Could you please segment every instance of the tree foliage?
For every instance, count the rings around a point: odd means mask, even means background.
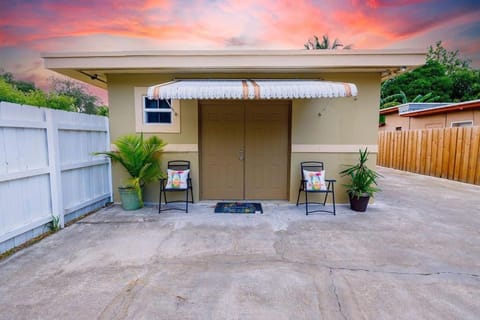
[[[97,109],[99,106],[99,101],[97,97],[89,94],[87,91],[86,86],[72,80],[66,79],[62,79],[51,77],[50,79],[52,90],[56,94],[69,96],[73,98],[75,102],[74,105],[75,111],[83,113],[93,114],[97,114]]]
[[[50,108],[68,111],[74,111],[74,99],[71,97],[54,93],[46,93],[38,89],[31,90],[27,92],[20,90],[12,84],[7,82],[3,77],[0,77],[0,101],[10,102],[15,103]]]
[[[109,108],[106,106],[99,106],[97,109],[97,115],[99,115],[109,117]]]
[[[13,74],[9,72],[4,72],[1,68],[0,70],[0,78],[2,78],[8,83],[18,90],[24,92],[28,92],[33,91],[37,89],[34,84],[34,83],[31,82],[18,80],[14,79]]]
[[[449,51],[443,47],[441,41],[437,41],[435,47],[430,46],[425,65],[410,72],[405,73],[382,83],[380,108],[383,108],[409,102],[459,102],[480,99],[480,70],[471,69],[469,60],[460,59],[459,55],[459,51]]]
[[[445,73],[445,67],[436,61],[430,60],[423,66],[411,72],[406,73],[386,81],[382,84],[381,99],[381,107],[386,107],[394,105],[394,102],[401,104],[409,102],[426,102],[420,100],[424,95],[428,95],[428,98],[432,98],[428,102],[437,101],[449,101],[451,95],[452,81]]]
[[[304,47],[308,50],[312,50],[333,49],[350,49],[352,48],[352,44],[346,45],[346,46],[341,43],[338,39],[334,39],[332,43],[328,35],[326,35],[326,34],[322,36],[322,40],[320,41],[319,37],[315,35],[314,34],[313,39],[309,39],[304,45]]]
[[[432,60],[436,61],[445,66],[447,74],[452,74],[461,69],[469,68],[471,60],[466,60],[459,57],[459,51],[458,49],[454,51],[449,51],[442,46],[442,41],[437,41],[434,46],[436,47],[430,46],[427,55],[427,61]]]
[[[109,112],[108,106],[100,105],[97,97],[89,94],[85,86],[71,80],[67,80],[53,78],[49,79],[52,85],[52,91],[48,93],[36,88],[34,83],[18,80],[13,77],[12,73],[6,72],[0,69],[0,101],[44,107],[56,109],[108,116]]]

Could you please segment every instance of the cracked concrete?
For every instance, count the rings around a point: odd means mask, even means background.
[[[336,287],[333,271],[332,267],[331,269],[330,267],[329,274],[331,281],[332,290],[334,295],[337,302],[338,308],[338,312],[341,314],[342,318],[346,320],[347,318],[343,312],[341,302],[338,296],[337,289],[337,285]]]
[[[126,213],[117,206],[105,209],[0,262],[0,319],[342,319],[478,319],[480,310],[480,187],[381,168],[384,178],[380,181],[383,191],[366,213],[356,213],[341,205],[337,216],[321,213],[305,217],[303,209],[288,204],[264,202],[264,215],[213,214],[213,203],[194,204],[189,214],[171,211],[158,215],[154,207]]]

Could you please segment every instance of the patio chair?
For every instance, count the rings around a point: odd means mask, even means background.
[[[329,212],[336,216],[335,202],[334,183],[337,181],[333,179],[325,179],[325,171],[323,162],[315,161],[306,161],[301,163],[301,178],[296,205],[305,204],[305,209],[306,215],[315,212]],[[313,201],[307,196],[312,193],[315,194],[326,194],[322,203]],[[326,210],[326,202],[329,194],[332,194],[332,199],[333,211]],[[305,202],[299,203],[301,191],[305,193]],[[324,205],[319,209],[312,210],[311,205]]]
[[[193,197],[193,188],[190,176],[190,161],[184,160],[173,160],[168,162],[167,169],[167,178],[160,179],[159,213],[169,210],[180,210],[188,213],[188,204],[194,202]],[[177,200],[167,201],[167,192],[184,192],[185,196],[184,200]],[[168,206],[169,203],[184,203],[186,207]],[[164,199],[164,208],[162,208],[162,194]],[[189,200],[189,195],[190,193],[191,200]]]

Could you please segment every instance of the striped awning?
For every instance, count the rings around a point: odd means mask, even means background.
[[[225,80],[197,79],[195,80],[177,80],[149,87],[147,95],[151,99],[306,99],[346,97],[357,96],[357,88],[355,84],[349,83],[314,80],[254,80],[248,79]]]

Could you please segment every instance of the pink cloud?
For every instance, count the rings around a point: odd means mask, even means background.
[[[43,40],[68,37],[75,37],[104,34],[135,38],[142,38],[165,43],[204,43],[208,46],[223,46],[248,44],[260,47],[279,47],[302,48],[304,42],[314,34],[321,35],[326,33],[345,42],[353,42],[350,38],[360,41],[362,48],[367,34],[373,39],[390,42],[408,37],[437,27],[466,12],[459,9],[443,12],[444,16],[428,14],[425,6],[429,1],[420,0],[386,1],[379,0],[357,1],[324,1],[320,4],[311,0],[297,1],[251,0],[237,1],[231,0],[216,2],[196,0],[186,4],[167,0],[161,1],[150,0],[136,3],[129,1],[90,1],[90,5],[80,2],[58,2],[42,0],[38,2],[34,11],[24,3],[7,7],[5,12],[0,14],[1,41],[4,46],[22,45]]]
[[[411,5],[418,5],[422,3],[426,3],[433,2],[430,0],[396,0],[398,1],[392,0],[367,0],[366,5],[367,7],[377,9],[377,8],[396,7]],[[357,2],[359,1],[355,1],[357,6],[358,5],[363,3],[363,1]]]
[[[41,72],[39,51],[94,51],[109,50],[180,49],[260,48],[302,49],[305,42],[314,35],[328,34],[332,39],[337,38],[344,44],[352,43],[355,48],[383,48],[394,47],[399,44],[426,48],[437,40],[448,40],[448,45],[475,59],[474,65],[480,64],[480,47],[478,40],[480,6],[473,0],[447,0],[443,1],[423,0],[297,0],[229,0],[219,1],[197,0],[186,1],[158,0],[131,1],[127,0],[108,0],[102,1],[88,0],[67,2],[50,0],[27,1],[17,0],[3,3],[0,12],[0,56],[5,48],[29,52],[28,58],[1,57],[0,68],[14,69],[29,79],[45,77],[45,72]]]

